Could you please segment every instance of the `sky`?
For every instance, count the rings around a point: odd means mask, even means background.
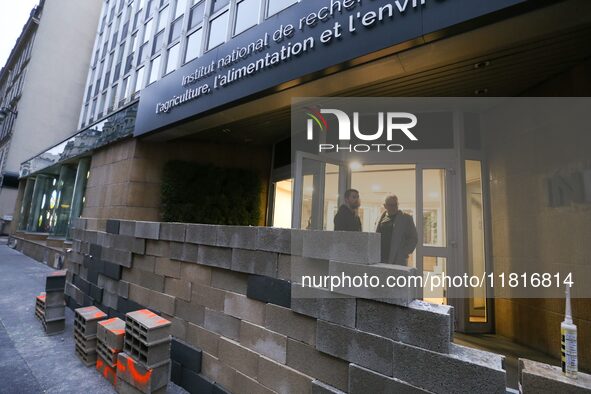
[[[39,0],[0,0],[0,68],[4,67],[10,53],[22,31],[24,25],[28,19],[31,9],[38,4]]]

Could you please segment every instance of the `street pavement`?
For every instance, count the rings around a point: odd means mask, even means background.
[[[103,394],[115,392],[114,388],[92,367],[84,367],[75,354],[75,345],[73,335],[73,323],[74,313],[66,307],[66,328],[64,333],[52,336],[46,336],[41,324],[34,316],[35,298],[44,288],[46,275],[54,269],[35,261],[0,243],[0,394],[71,393]],[[185,391],[170,383],[168,393],[180,393]]]

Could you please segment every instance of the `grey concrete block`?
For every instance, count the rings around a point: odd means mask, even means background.
[[[349,392],[350,394],[381,393],[419,394],[430,392],[408,384],[398,379],[383,375],[372,371],[354,364],[350,364],[349,369]],[[410,364],[408,367],[413,368]]]
[[[218,226],[214,225],[200,224],[188,224],[186,231],[186,242],[194,243],[195,244],[215,246],[216,245],[217,237]]]
[[[292,281],[301,284],[306,277],[317,278],[326,277],[329,273],[329,261],[325,260],[310,258],[299,256],[287,256],[290,260],[289,264],[291,269],[290,275]],[[364,265],[360,267],[368,267]]]
[[[182,299],[186,301],[191,301],[191,282],[174,278],[166,277],[164,283],[164,292],[168,294]]]
[[[138,270],[143,271],[155,273],[155,268],[156,258],[155,256],[141,255],[134,255],[133,258],[132,266],[134,270]]]
[[[113,294],[116,294],[118,291],[119,282],[103,275],[99,273],[98,278],[98,284],[97,282],[98,287],[103,288],[104,290]]]
[[[173,242],[171,241],[169,245],[169,248],[170,258],[174,260],[182,260],[183,258],[184,243],[177,242]]]
[[[132,264],[132,253],[128,251],[124,251],[113,249],[103,248],[101,258],[105,261],[125,267],[130,268]]]
[[[139,278],[139,284],[144,287],[154,291],[161,292],[161,294],[164,290],[164,277],[160,275],[145,271],[140,271]]]
[[[282,364],[286,364],[287,352],[287,337],[273,332],[257,325],[242,321],[240,328],[240,343],[244,346],[273,360]]]
[[[121,280],[118,284],[118,294],[119,296],[124,298],[128,298],[129,294],[129,282],[128,282]]]
[[[115,249],[132,252],[136,254],[144,254],[146,250],[146,240],[142,238],[137,238],[133,236],[120,235],[113,236],[113,245]]]
[[[121,220],[120,221],[119,235],[130,236],[135,236],[135,229],[136,223],[135,221]]]
[[[266,304],[265,321],[264,326],[272,331],[282,334],[315,347],[316,337],[316,319],[296,313],[290,309],[272,304]]]
[[[543,394],[564,393],[575,394],[591,393],[591,375],[579,372],[576,379],[569,378],[564,375],[560,367],[553,366],[546,364],[525,359],[519,359],[519,383],[520,393],[527,394]]]
[[[216,245],[221,247],[238,248],[254,250],[256,247],[257,227],[245,226],[217,226],[217,236]]]
[[[182,223],[160,223],[160,230],[159,239],[169,241],[181,242],[185,242],[185,236],[187,225]]]
[[[342,231],[315,231],[309,230],[304,232],[303,237],[303,245],[302,256],[308,257],[352,263],[367,264],[374,264],[380,262],[380,235],[375,233],[350,232]]]
[[[118,296],[115,294],[105,291],[103,291],[102,296],[102,304],[110,308],[115,309],[117,308],[118,300]]]
[[[312,383],[312,389],[311,393],[314,394],[345,394],[346,392],[337,389],[322,382],[318,380],[314,380]]]
[[[221,335],[231,339],[238,340],[240,337],[240,320],[234,317],[226,315],[223,313],[206,308],[205,313],[204,326],[207,330]]]
[[[354,328],[356,320],[356,299],[344,296],[340,296],[327,290],[310,288],[302,289],[302,287],[296,284],[292,284],[292,290],[291,309],[296,312],[305,315],[338,324]]]
[[[386,304],[375,301],[359,299],[357,303],[357,312],[356,327],[360,330],[386,337],[397,341],[442,353],[449,353],[450,337],[449,333],[453,324],[450,306],[430,304],[422,301],[412,301],[408,307]]]
[[[72,228],[82,230],[86,229],[87,218],[75,218],[71,220],[71,224],[70,224]]]
[[[259,325],[263,325],[265,320],[265,308],[266,304],[262,302],[248,298],[244,295],[230,292],[226,292],[223,311],[227,314]]]
[[[198,263],[204,265],[217,267],[221,268],[230,269],[232,264],[232,249],[217,247],[207,246],[201,245],[198,249]]]
[[[438,392],[471,393],[506,393],[506,374],[502,367],[503,356],[457,345],[451,344],[449,354],[442,354],[397,342],[393,342],[393,376],[409,384],[429,391]]]
[[[183,246],[182,255],[180,259],[178,260],[188,262],[197,263],[199,260],[199,252],[200,246],[199,246],[195,244],[188,243],[184,243]]]
[[[135,231],[134,235],[138,238],[142,238],[154,240],[158,240],[160,231],[160,222],[153,222],[137,221],[135,224]]]
[[[323,352],[362,366],[385,375],[392,376],[393,350],[393,341],[389,339],[331,323],[318,319],[317,328],[316,348]]]
[[[155,258],[155,264],[154,271],[156,274],[174,278],[179,279],[181,278],[181,271],[180,267],[182,262],[178,261],[172,260],[168,258]]]
[[[271,252],[240,249],[232,249],[232,270],[234,271],[243,272],[272,277],[276,277],[277,273],[277,254]]]
[[[188,302],[178,298],[175,301],[175,316],[176,316],[182,319],[201,326],[204,324],[205,314],[205,307],[194,302]]]
[[[213,268],[211,272],[211,286],[236,293],[242,294],[246,294],[248,285],[248,274],[222,269]]]
[[[416,268],[379,263],[372,265],[366,265],[346,263],[334,261],[329,261],[329,276],[341,279],[340,287],[332,289],[336,292],[360,298],[373,299],[379,299],[389,303],[406,306],[416,298],[417,290],[413,285],[390,287],[387,286],[388,277],[406,277],[405,282],[398,282],[396,283],[417,284],[407,279],[412,275],[416,275]],[[355,284],[355,279],[362,285]],[[362,281],[361,278],[367,278],[367,280]]]
[[[255,246],[257,250],[260,250],[278,253],[289,254],[291,253],[291,246],[292,230],[288,229],[275,228],[271,227],[258,227],[257,230],[256,242]]]
[[[156,291],[150,291],[149,296],[149,306],[159,311],[172,316],[174,315],[175,303],[175,297]]]
[[[159,257],[168,257],[170,254],[169,248],[170,246],[170,242],[161,240],[146,240],[146,249],[145,254],[154,256]]]
[[[313,376],[330,385],[344,391],[348,390],[349,370],[349,363],[345,361],[320,352],[313,347],[298,341],[288,338],[287,347],[287,365],[309,376]]]

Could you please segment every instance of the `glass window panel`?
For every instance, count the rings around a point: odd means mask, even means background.
[[[154,82],[158,79],[159,75],[161,56],[157,56],[159,57],[154,58],[151,63],[151,69],[148,84],[150,84]]]
[[[423,171],[423,245],[428,246],[446,247],[446,208],[445,169],[428,169]]]
[[[168,55],[166,69],[165,74],[167,74],[175,70],[178,62],[180,48],[180,44],[176,44],[168,50]]]
[[[175,12],[175,16],[173,17],[177,18],[185,12],[187,4],[187,0],[177,0],[176,5]]]
[[[157,31],[163,30],[168,21],[169,8],[168,6],[163,9],[160,12],[158,19]]]
[[[279,12],[293,4],[297,3],[299,1],[297,0],[269,0],[268,3],[267,11],[267,15],[268,17],[273,15]]]
[[[169,37],[169,41],[167,42],[171,43],[179,38],[181,31],[183,19],[182,17],[172,23],[171,25]]]
[[[120,97],[120,102],[121,102],[126,98],[128,97],[129,91],[128,93],[129,85],[129,81],[130,77],[124,78],[121,86]]]
[[[481,163],[480,161],[469,160],[465,162],[466,178],[467,224],[468,248],[468,275],[481,277],[486,270],[485,238],[484,231],[484,213],[482,188]],[[481,323],[487,323],[486,296],[486,286],[480,287],[470,287],[469,308],[469,318],[470,322]]]
[[[229,3],[229,0],[212,0],[212,11],[211,9],[212,14],[220,10]]]
[[[209,38],[207,48],[208,50],[213,48],[225,42],[227,34],[227,30],[229,18],[229,12],[227,11],[210,21],[210,27]]]
[[[447,304],[447,294],[446,281],[442,279],[446,276],[447,259],[445,257],[427,256],[423,256],[423,274],[424,278],[423,299],[424,301],[435,304]],[[427,280],[427,275],[432,278],[436,276],[440,277],[440,281]],[[434,283],[435,284],[439,283],[441,286],[430,286]]]
[[[143,58],[145,54],[146,49],[149,43],[144,43],[140,48],[138,54],[138,65],[140,65],[144,60]]]
[[[189,30],[203,22],[203,19],[205,7],[205,1],[201,1],[201,2],[191,8],[190,15],[189,26]]]
[[[143,86],[143,82],[144,76],[145,67],[142,67],[138,69],[137,74],[136,83],[134,93],[135,93],[141,90]]]
[[[339,166],[332,164],[325,164],[324,194],[323,221],[323,230],[330,231],[334,231],[334,219],[339,207]]]
[[[255,25],[258,23],[260,4],[260,0],[244,0],[238,4],[236,14],[235,29],[234,34],[238,34]]]
[[[187,47],[185,57],[185,63],[189,61],[194,59],[199,56],[201,50],[202,36],[202,29],[200,29],[188,36],[187,43]]]
[[[163,42],[164,36],[164,32],[160,32],[155,36],[152,49],[151,55],[153,55],[160,50],[161,47]]]
[[[145,29],[143,35],[143,41],[144,43],[148,41],[151,37],[152,27],[153,23],[153,19],[151,20],[145,24]]]
[[[116,97],[118,85],[115,84],[111,90],[108,109],[109,111],[113,109],[115,104]]]
[[[292,212],[292,195],[293,179],[289,179],[274,183],[273,219],[273,227],[284,228],[291,228]]]

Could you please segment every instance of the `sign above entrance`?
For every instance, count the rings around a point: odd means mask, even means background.
[[[303,1],[268,19],[263,23],[237,36],[230,41],[210,51],[145,89],[141,93],[139,113],[134,134],[139,136],[197,116],[253,95],[276,89],[283,83],[307,76],[312,79],[316,73],[366,55],[520,3],[525,0],[330,0],[315,2]]]

